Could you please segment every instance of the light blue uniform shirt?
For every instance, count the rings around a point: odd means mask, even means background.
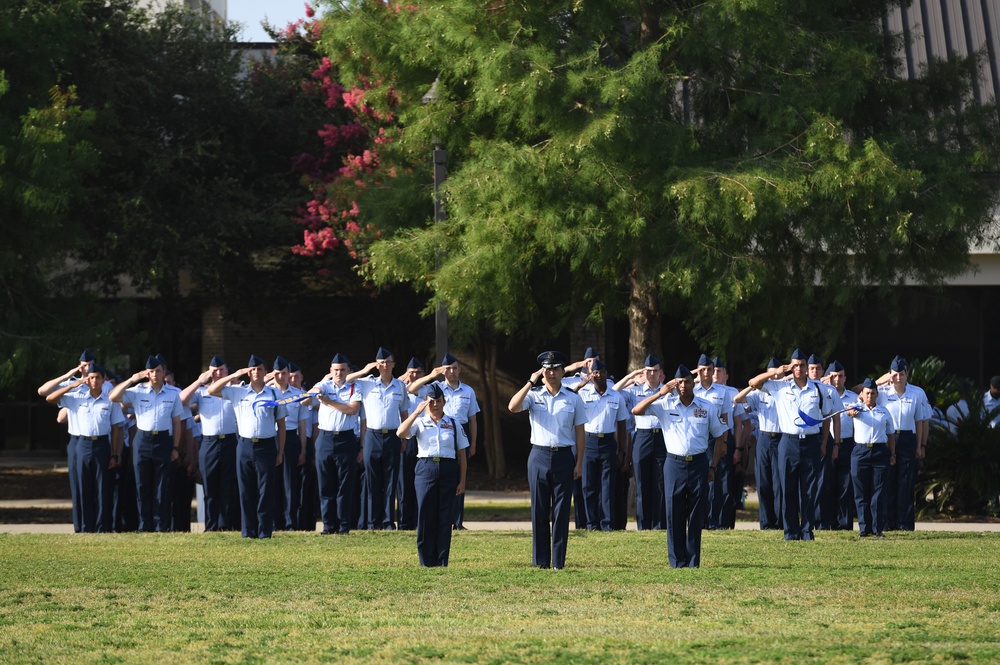
[[[987,391],[984,396],[983,400],[984,416],[989,414],[1000,405],[1000,399],[992,397],[991,393]],[[991,420],[990,425],[992,428],[996,428],[1000,423],[1000,412]]]
[[[890,414],[897,432],[903,431],[916,432],[916,422],[929,419],[930,415],[930,407],[924,391],[919,387],[907,384],[902,396],[898,395],[891,385],[879,387],[878,391],[877,404],[884,407]]]
[[[794,436],[820,433],[822,424],[811,427],[800,427],[795,422],[802,422],[798,414],[799,409],[805,414],[818,420],[833,413],[835,404],[829,399],[829,394],[818,381],[807,379],[805,385],[802,389],[792,380],[772,380],[764,381],[763,390],[775,398],[775,408],[777,413],[780,432]]]
[[[190,401],[191,406],[197,406],[202,428],[202,435],[214,437],[236,433],[236,421],[232,403],[228,400],[210,395],[206,386],[198,386]]]
[[[531,444],[547,447],[567,447],[576,445],[576,426],[585,424],[587,420],[585,408],[579,396],[563,386],[555,395],[551,395],[546,387],[543,385],[529,390],[522,403],[522,410],[528,410],[531,427]]]
[[[271,387],[265,386],[260,393],[255,392],[249,383],[237,386],[226,386],[222,388],[222,396],[233,404],[239,436],[246,438],[268,438],[275,437],[277,433],[277,420],[287,417],[287,411],[284,405],[273,407],[257,407],[254,403],[264,400],[277,400],[279,391]]]
[[[716,406],[722,420],[730,432],[734,432],[734,409],[735,405],[733,398],[738,391],[732,390],[726,386],[714,382],[707,388],[703,387],[699,380],[695,380],[694,391],[695,396],[711,402]]]
[[[462,425],[468,423],[480,410],[474,390],[466,384],[460,382],[458,388],[452,389],[446,381],[436,382],[441,389],[446,399],[444,410],[445,415],[453,417]]]
[[[846,412],[839,414],[841,439],[853,438],[854,434],[854,423],[855,419],[850,417]],[[837,394],[834,388],[834,394],[836,398],[843,405],[836,410],[847,407],[858,402],[859,398],[858,394],[850,390],[845,389],[843,395]]]
[[[405,384],[400,380],[394,377],[386,386],[379,377],[365,377],[356,381],[357,388],[361,392],[367,418],[367,426],[369,430],[383,430],[394,432],[405,418],[408,412],[409,401],[407,397],[408,393]]]
[[[862,404],[858,406],[861,410],[854,420],[854,440],[856,444],[883,443],[888,442],[888,435],[894,433],[895,428],[891,414],[883,407],[877,404],[872,410]]]
[[[304,401],[296,401],[284,405],[287,413],[286,418],[286,432],[297,431],[301,421],[308,419],[306,413],[303,409],[303,405]],[[302,395],[306,392],[289,384],[287,390],[282,391],[279,386],[273,386],[276,391],[279,395],[279,400]]]
[[[135,415],[138,430],[147,432],[160,431],[173,432],[172,418],[182,416],[182,406],[180,398],[180,391],[175,387],[164,384],[159,392],[154,391],[149,384],[145,383],[127,388],[124,393],[122,401],[131,405]]]
[[[710,442],[728,432],[726,425],[721,421],[717,406],[710,401],[697,397],[693,398],[691,404],[685,406],[681,401],[679,396],[671,392],[651,404],[647,410],[653,412],[657,417],[661,425],[667,452],[675,455],[686,456],[699,454],[707,451]]]
[[[584,404],[587,420],[584,427],[587,433],[598,434],[614,434],[617,430],[617,423],[628,419],[629,412],[625,397],[620,393],[607,387],[603,395],[599,394],[592,384],[587,384],[578,393]]]
[[[76,436],[85,436],[90,437],[110,435],[112,425],[124,425],[125,419],[120,405],[110,400],[107,392],[102,392],[98,398],[92,398],[89,388],[83,391],[74,390],[62,395],[58,406],[67,408],[68,412],[75,417],[77,432]]]
[[[653,394],[658,392],[662,384],[657,384],[653,389],[649,389],[647,384],[643,383],[630,386],[624,390],[631,395],[630,401],[634,402],[633,407]],[[646,414],[634,416],[636,430],[642,430],[659,429],[661,425],[656,417],[647,410]]]
[[[761,390],[751,390],[746,397],[746,403],[751,411],[755,413],[757,417],[759,431],[769,433],[780,433],[780,427],[778,422],[777,413],[773,396]]]
[[[332,407],[319,403],[318,409],[318,422],[320,430],[331,432],[341,432],[351,430],[357,431],[361,411],[354,415],[348,415]],[[345,404],[362,402],[362,394],[354,382],[346,383],[341,387],[337,386],[332,379],[326,379],[320,383],[317,388],[325,398],[338,403]]]
[[[414,422],[409,432],[417,439],[417,458],[437,457],[452,459],[456,459],[456,451],[468,448],[470,444],[461,425],[456,418],[445,415],[436,424],[428,413],[422,413]]]

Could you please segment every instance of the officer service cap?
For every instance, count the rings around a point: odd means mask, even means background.
[[[832,361],[826,370],[826,374],[838,373],[845,370],[844,366],[837,360]]]
[[[209,364],[210,367],[214,367],[216,368],[221,367],[226,365],[225,361],[220,355],[216,354],[212,358]]]
[[[703,353],[698,357],[697,366],[710,366],[714,364],[712,360],[707,354]]]
[[[716,356],[711,359],[711,363],[717,368],[726,369],[726,366],[719,356]]]
[[[809,365],[822,365],[823,362],[819,355],[814,353],[809,356],[807,363]]]
[[[674,378],[689,378],[692,376],[692,372],[683,364],[679,364],[676,372]]]
[[[877,383],[875,379],[868,377],[864,381],[861,388],[866,389],[877,390]]]
[[[772,357],[769,361],[766,369],[775,369],[781,367],[782,365],[781,361],[776,358],[777,357]]]
[[[282,356],[278,355],[275,360],[273,366],[273,371],[280,371],[284,370],[288,368],[288,361],[284,358]]]
[[[409,361],[407,365],[407,369],[424,369],[424,364],[418,358],[414,356]]]
[[[436,383],[431,383],[428,389],[427,396],[431,399],[435,399],[435,400],[444,398],[444,394],[440,386]]]
[[[591,371],[598,371],[606,369],[606,364],[602,361],[596,358],[591,365]]]
[[[151,370],[161,366],[162,362],[157,355],[150,355],[147,359],[145,367],[147,370]]]
[[[806,360],[805,354],[798,347],[791,353],[791,360]]]
[[[256,367],[265,365],[265,361],[261,358],[252,353],[248,362],[247,367]]]
[[[331,361],[331,365],[342,364],[351,365],[349,358],[344,354],[338,352],[334,356]]]
[[[92,362],[96,360],[95,355],[88,349],[90,348],[85,348],[81,354],[79,360],[81,362]]]
[[[442,358],[440,365],[445,366],[455,364],[459,362],[455,356],[450,353],[446,352]]]
[[[386,360],[392,357],[392,353],[387,349],[380,346],[377,351],[375,358],[377,360]]]
[[[907,370],[907,361],[903,358],[898,355],[891,361],[890,370],[898,372]]]
[[[586,359],[596,358],[600,355],[595,351],[593,347],[588,346],[585,350],[583,358]]]
[[[567,363],[567,359],[566,355],[558,351],[546,351],[538,355],[537,361],[542,367],[547,368],[564,367]]]
[[[660,361],[655,355],[649,354],[645,359],[644,363],[644,367],[652,368],[660,365]]]

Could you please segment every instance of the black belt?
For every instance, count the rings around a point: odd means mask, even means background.
[[[637,428],[637,431],[647,432],[658,433],[661,431],[661,428]]]
[[[274,441],[276,437],[272,436],[270,437],[242,437],[247,441],[254,443],[264,443]]]
[[[107,440],[109,435],[99,435],[97,436],[80,436],[80,438],[90,441],[94,441]]]
[[[445,457],[420,457],[417,459],[435,463],[439,463],[445,461],[445,462],[450,461],[455,461],[455,458]]]
[[[875,446],[884,445],[888,442],[885,442],[859,443],[855,442],[855,446],[860,446],[868,448],[872,448]]]
[[[667,457],[670,458],[688,462],[699,460],[704,457],[707,453],[704,452],[691,455],[678,455],[671,453],[667,453]]]
[[[565,446],[553,446],[538,444],[532,444],[534,448],[539,449],[545,450],[551,452],[563,450],[569,450],[573,447],[569,445]]]
[[[614,436],[614,433],[600,433],[586,432],[587,436],[591,436],[599,438],[609,438]]]
[[[899,435],[900,434],[915,434],[915,430],[896,430],[895,434]]]

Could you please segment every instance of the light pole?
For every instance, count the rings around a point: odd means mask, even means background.
[[[447,151],[437,136],[433,136],[433,157],[434,217],[435,223],[446,221],[447,215],[441,193],[441,188],[447,176]],[[435,313],[435,362],[439,362],[448,351],[448,315],[444,304],[438,304]],[[422,103],[426,104],[435,102],[438,97],[439,78],[436,78],[430,89],[422,98]],[[441,249],[437,253],[437,263],[440,268],[441,256]]]

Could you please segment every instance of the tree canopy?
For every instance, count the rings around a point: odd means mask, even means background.
[[[906,278],[930,284],[967,266],[967,242],[981,237],[995,195],[982,176],[996,172],[997,109],[966,103],[977,58],[932,63],[916,81],[896,77],[902,37],[884,33],[881,19],[895,3],[846,0],[819,4],[792,0],[683,2],[612,0],[542,2],[417,1],[404,5],[371,1],[329,3],[321,44],[345,80],[368,80],[365,102],[396,115],[383,159],[425,165],[435,138],[448,146],[451,162],[446,189],[449,221],[432,225],[429,203],[409,215],[408,226],[371,244],[367,274],[378,283],[405,281],[424,288],[458,320],[476,327],[485,322],[498,331],[559,331],[582,312],[594,320],[627,314],[631,323],[630,359],[634,363],[659,346],[659,323],[665,310],[684,323],[700,342],[717,350],[754,330],[747,352],[763,356],[805,340],[830,347],[841,331],[828,322],[842,320],[863,288],[887,299]],[[385,215],[385,203],[371,193],[360,202],[361,215]],[[434,79],[439,79],[437,102],[420,103]]]

